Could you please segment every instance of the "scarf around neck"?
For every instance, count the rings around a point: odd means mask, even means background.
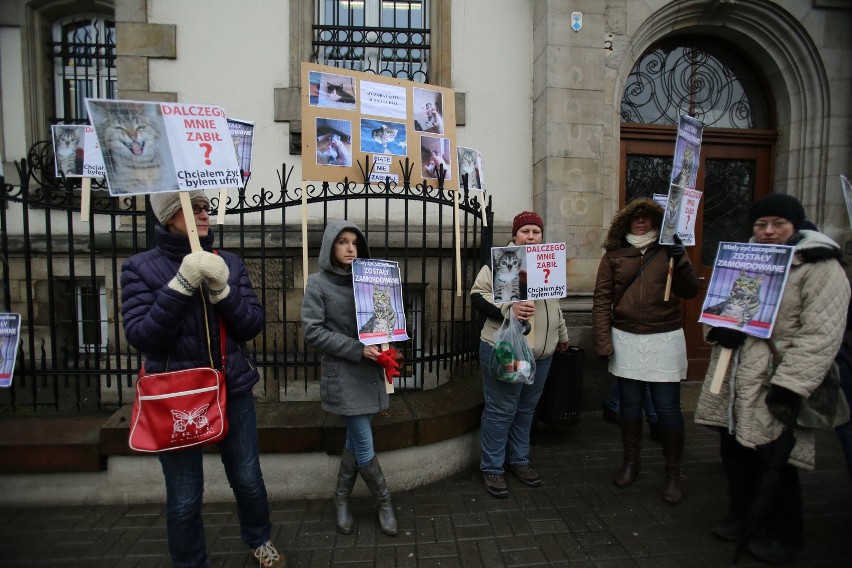
[[[629,244],[639,249],[644,253],[645,249],[646,249],[657,241],[659,232],[656,230],[651,230],[643,235],[636,235],[629,233],[625,236]]]

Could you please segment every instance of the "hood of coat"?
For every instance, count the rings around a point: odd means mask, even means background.
[[[363,233],[359,227],[354,223],[346,220],[336,220],[328,222],[324,232],[318,260],[319,267],[324,270],[330,272],[340,275],[350,275],[352,270],[344,268],[333,261],[332,257],[334,241],[342,231],[347,230],[352,231],[358,235],[358,252],[357,256],[360,258],[371,258],[370,251]]]
[[[654,226],[658,231],[661,226],[664,210],[658,203],[649,198],[638,198],[631,202],[622,209],[616,213],[612,220],[610,228],[604,241],[603,246],[606,250],[613,250],[630,246],[626,239],[626,235],[630,232],[631,221],[638,216],[646,216],[652,220]]]
[[[825,260],[835,259],[842,262],[842,258],[843,254],[838,244],[833,241],[830,237],[818,231],[808,230],[799,230],[787,244],[796,246],[796,254],[794,257],[793,264],[804,263],[813,263]],[[757,242],[754,236],[748,241],[753,243]]]

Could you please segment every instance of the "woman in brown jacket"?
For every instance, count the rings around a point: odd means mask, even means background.
[[[639,472],[642,431],[642,400],[647,382],[659,418],[666,469],[666,481],[661,497],[664,502],[674,504],[681,500],[681,466],[684,442],[684,422],[680,405],[680,382],[686,378],[687,361],[685,340],[681,324],[681,299],[694,297],[698,290],[697,276],[679,240],[672,247],[657,244],[663,213],[663,208],[651,199],[641,198],[630,203],[614,217],[604,244],[606,251],[599,266],[594,294],[593,325],[596,353],[609,359],[609,372],[616,376],[621,394],[621,427],[624,450],[623,464],[613,478],[614,485],[624,488],[632,484]],[[670,301],[664,299],[670,257],[675,260]]]

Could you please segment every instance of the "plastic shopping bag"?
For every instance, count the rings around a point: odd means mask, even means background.
[[[491,376],[499,380],[512,383],[526,382],[528,384],[534,384],[536,364],[530,347],[524,334],[524,324],[514,316],[514,312],[510,309],[506,318],[500,328],[494,335],[495,345],[488,363]]]

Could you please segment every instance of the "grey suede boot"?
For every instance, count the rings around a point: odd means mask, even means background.
[[[351,513],[349,498],[357,478],[358,473],[354,454],[351,450],[344,448],[341,458],[340,466],[338,476],[338,482],[336,490],[334,494],[334,500],[336,508],[337,526],[338,530],[343,534],[349,534],[353,531],[354,521]]]
[[[379,463],[374,455],[372,460],[367,464],[357,466],[358,471],[375,499],[378,507],[378,516],[381,528],[384,533],[391,536],[396,536],[398,533],[397,522],[391,499],[391,495]]]

